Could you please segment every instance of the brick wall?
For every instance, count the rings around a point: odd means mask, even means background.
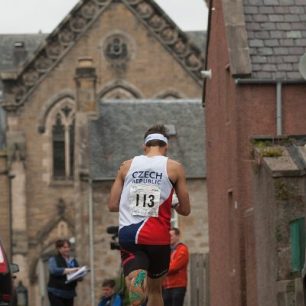
[[[246,305],[251,306],[259,305],[257,299],[260,289],[257,289],[256,244],[254,222],[254,208],[252,184],[252,151],[251,138],[255,135],[276,135],[276,85],[236,85],[229,69],[228,47],[226,42],[225,29],[221,1],[214,1],[214,10],[212,14],[212,18],[208,59],[208,68],[212,70],[212,79],[206,81],[206,92],[205,96],[207,165],[210,245],[210,278],[211,306],[225,305],[230,306]],[[304,85],[287,84],[282,87],[283,113],[283,134],[304,134],[306,129],[304,100],[306,89]]]

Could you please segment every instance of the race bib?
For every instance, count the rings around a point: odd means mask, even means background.
[[[160,198],[160,194],[161,192],[159,187],[155,185],[146,185],[132,184],[130,188],[130,208],[131,214],[135,216],[152,217],[157,217],[159,208]]]

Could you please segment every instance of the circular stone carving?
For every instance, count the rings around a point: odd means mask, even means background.
[[[162,39],[168,44],[174,43],[176,40],[178,36],[178,35],[177,31],[173,28],[168,27],[163,30],[162,29],[161,35]]]
[[[34,85],[38,79],[39,78],[39,74],[36,70],[32,69],[28,71],[23,75],[23,80],[25,85],[30,87]]]
[[[124,62],[128,60],[129,56],[129,45],[127,40],[126,37],[120,34],[113,34],[106,39],[104,43],[103,49],[106,59],[112,62]]]
[[[188,51],[188,47],[187,44],[182,41],[182,39],[178,39],[175,43],[173,47],[175,51],[178,55],[182,56],[186,55]]]
[[[137,12],[141,15],[141,17],[145,18],[149,18],[154,12],[153,7],[148,4],[144,2],[142,2],[138,4],[136,8]]]
[[[35,67],[38,71],[43,72],[44,72],[49,69],[49,68],[52,64],[52,60],[46,56],[44,55],[42,56],[40,56],[35,62]]]
[[[148,22],[152,27],[155,31],[159,31],[164,28],[165,24],[165,23],[164,19],[160,16],[155,14],[156,15],[154,15],[150,18]]]
[[[57,59],[61,53],[61,46],[59,42],[52,42],[51,44],[47,45],[46,50],[47,53],[49,57],[53,59]]]
[[[82,15],[84,18],[91,19],[95,14],[97,10],[97,9],[96,5],[92,3],[89,3],[84,6],[83,7],[81,10]]]
[[[196,55],[192,53],[188,56],[187,57],[185,60],[186,65],[193,70],[199,69],[201,66],[201,62]]]
[[[67,29],[63,30],[63,31],[59,33],[59,40],[62,44],[66,45],[70,43],[74,40],[74,34],[71,30]]]
[[[77,32],[81,32],[84,28],[86,25],[86,21],[84,17],[80,16],[76,16],[71,19],[70,24],[72,30]]]

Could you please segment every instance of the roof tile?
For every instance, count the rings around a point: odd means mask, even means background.
[[[300,77],[300,73],[298,72],[288,72],[287,75],[289,79],[299,79]]]
[[[273,53],[273,49],[271,48],[265,47],[263,48],[258,48],[258,53],[256,54],[263,55],[272,55]]]
[[[284,35],[285,33],[281,31],[275,30],[277,31],[270,31],[270,34],[272,38],[280,38],[284,37]]]
[[[283,47],[289,46],[289,47],[293,45],[294,45],[294,40],[292,39],[280,39],[279,41],[280,45],[285,46]]]
[[[290,7],[289,10],[290,13],[293,14],[299,15],[304,14],[304,7],[300,6],[292,6],[294,7]]]
[[[263,40],[255,39],[254,40],[250,40],[249,42],[251,47],[263,47],[264,45]]]
[[[279,3],[279,1],[277,0],[264,0],[264,5],[278,5]]]
[[[268,16],[269,20],[269,21],[276,22],[283,22],[284,20],[284,16],[280,14],[272,14]]]
[[[263,39],[267,39],[270,38],[270,32],[268,31],[255,31],[257,32],[252,32],[254,33],[254,37]]]
[[[288,56],[284,56],[283,58],[284,62],[293,63],[297,62],[298,58],[297,56],[289,55]]]
[[[279,0],[279,4],[282,5],[294,5],[294,0]]]
[[[284,71],[290,71],[288,72],[292,71],[292,64],[278,64],[277,67],[279,70]]]
[[[265,47],[266,46],[270,47],[279,46],[279,41],[276,39],[268,39],[264,40]]]
[[[288,30],[292,29],[292,24],[288,23],[284,23],[286,22],[282,23],[276,23],[275,27],[277,28],[275,29],[284,30]]]
[[[258,14],[259,10],[257,6],[250,6],[248,7],[247,7],[245,12],[248,14]]]
[[[266,64],[260,67],[265,71],[271,72],[270,71],[272,72],[277,70],[276,69],[275,65],[270,64]]]
[[[254,56],[253,58],[254,62],[259,63],[267,63],[267,57],[263,56]]]
[[[300,31],[288,31],[287,33],[286,31],[286,36],[289,38],[302,38],[302,32]]]
[[[276,6],[274,7],[275,13],[277,13],[284,14],[289,13],[289,7],[287,6]]]
[[[291,15],[285,15],[284,17],[284,21],[291,22],[299,22],[300,20],[300,16],[298,15],[293,14]]]
[[[274,54],[277,55],[285,55],[289,54],[289,52],[287,48],[281,47],[277,47],[279,48],[274,48]]]
[[[305,46],[306,44],[306,38],[302,38],[304,39],[299,39],[295,40],[295,44],[298,46]]]
[[[272,73],[259,70],[257,73],[258,78],[263,79],[272,79],[272,77],[274,74]]]
[[[274,13],[274,7],[272,6],[260,6],[259,9],[259,13],[264,14],[270,14]]]
[[[249,4],[252,5],[259,6],[263,5],[263,0],[249,0]]]

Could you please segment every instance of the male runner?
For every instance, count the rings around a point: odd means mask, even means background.
[[[144,151],[145,155],[137,156],[130,160],[123,162],[119,170],[111,191],[108,206],[110,211],[119,212],[119,239],[123,269],[132,306],[140,306],[148,295],[147,306],[163,306],[161,284],[168,270],[170,258],[170,226],[172,194],[176,192],[179,203],[175,208],[179,214],[186,216],[190,214],[190,204],[184,171],[181,164],[166,157],[168,146],[168,136],[164,125],[155,125],[145,133],[144,142]]]

